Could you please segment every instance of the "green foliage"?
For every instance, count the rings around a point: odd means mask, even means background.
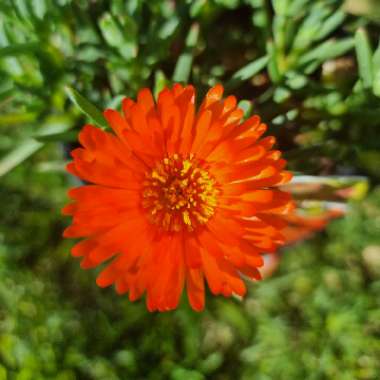
[[[5,107],[0,118],[0,125],[11,138],[0,144],[1,153],[21,157],[10,165],[7,161],[1,165],[3,175],[38,149],[25,150],[19,155],[18,145],[32,145],[26,137],[39,135],[48,115],[64,115],[68,119],[66,130],[83,124],[83,116],[67,102],[66,88],[71,88],[68,95],[78,92],[99,110],[109,106],[118,106],[123,95],[134,96],[140,87],[149,86],[156,91],[171,80],[194,83],[201,93],[217,81],[225,83],[228,91],[236,92],[246,99],[255,101],[255,107],[266,121],[282,127],[289,134],[282,145],[292,150],[321,145],[321,141],[328,141],[330,149],[323,149],[319,158],[309,157],[301,163],[291,162],[293,169],[317,172],[329,161],[341,166],[352,166],[378,178],[378,171],[367,155],[379,162],[376,126],[379,122],[380,90],[379,47],[374,52],[372,47],[378,45],[376,26],[365,18],[350,15],[351,8],[339,0],[324,1],[294,0],[268,2],[263,0],[229,1],[185,1],[174,4],[169,1],[84,1],[34,2],[7,0],[2,3],[0,14],[0,107]],[[53,130],[53,135],[66,141],[76,134]],[[98,114],[96,121],[104,126],[104,119]]]
[[[149,379],[251,379],[374,380],[380,378],[379,247],[380,193],[375,191],[367,201],[354,205],[348,217],[332,224],[327,232],[308,242],[285,250],[280,270],[270,279],[252,286],[245,301],[208,298],[207,310],[202,314],[191,312],[185,300],[177,311],[169,314],[149,314],[142,302],[132,304],[109,289],[96,288],[94,272],[83,272],[69,255],[71,243],[60,238],[65,222],[58,212],[66,201],[67,188],[77,183],[63,172],[70,146],[76,139],[80,127],[88,121],[105,127],[101,109],[120,106],[122,96],[135,96],[138,89],[148,85],[157,94],[164,86],[175,81],[192,82],[201,96],[213,84],[221,82],[242,101],[238,104],[248,113],[253,108],[270,127],[270,132],[278,137],[279,147],[286,151],[292,169],[307,174],[365,174],[375,186],[380,178],[380,51],[378,10],[371,1],[311,0],[128,0],[97,1],[78,0],[2,0],[0,4],[0,174],[0,380]]]

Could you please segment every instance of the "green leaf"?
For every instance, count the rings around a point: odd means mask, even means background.
[[[282,53],[285,51],[287,39],[286,38],[286,33],[288,24],[287,23],[288,18],[284,16],[280,15],[276,15],[273,20],[273,25],[272,25],[274,40],[276,46],[278,50]]]
[[[298,90],[302,88],[307,85],[308,81],[308,79],[306,76],[293,71],[289,71],[286,75],[286,83],[290,88],[294,90]]]
[[[65,89],[66,92],[71,101],[85,114],[90,118],[99,126],[104,128],[108,128],[108,125],[101,111],[87,100],[78,92],[74,89],[69,86],[66,86]]]
[[[303,21],[298,30],[293,42],[292,51],[306,51],[312,44],[317,38],[317,34],[321,27],[322,22],[325,15],[323,8],[315,7],[308,15]]]
[[[178,18],[174,17],[172,17],[163,24],[158,32],[158,37],[163,40],[167,39],[168,38],[174,34],[180,22]]]
[[[317,34],[317,39],[319,40],[324,38],[334,31],[338,26],[342,24],[346,17],[346,13],[340,9],[339,9],[324,21],[321,28],[320,29]]]
[[[235,84],[241,82],[242,82],[251,78],[258,73],[263,69],[264,69],[268,62],[268,56],[264,56],[262,57],[257,59],[251,62],[234,73],[230,81]]]
[[[374,72],[373,77],[373,87],[372,85],[373,92],[375,96],[380,97],[380,70],[378,70]]]
[[[313,49],[307,53],[301,56],[298,62],[298,65],[301,66],[312,63],[314,61],[320,64],[329,59],[331,59],[344,54],[353,48],[355,43],[353,38],[346,38],[339,40],[329,40],[324,42]]]
[[[200,13],[201,13],[207,2],[207,0],[195,0],[191,2],[190,9],[190,16],[193,18],[198,17]]]
[[[25,54],[33,54],[36,50],[40,49],[40,45],[37,43],[21,43],[19,44],[14,44],[0,48],[0,58],[2,57],[11,56],[15,56]]]
[[[285,16],[287,13],[289,6],[289,0],[272,0],[272,5],[277,16],[278,15]]]
[[[2,158],[0,160],[0,177],[4,175],[28,158],[41,148],[44,144],[33,139],[28,139],[21,143],[14,149]]]
[[[372,62],[373,72],[373,83],[372,87],[374,95],[380,97],[380,39],[378,45],[378,46],[373,56]]]
[[[273,100],[277,103],[282,103],[286,101],[291,96],[291,92],[285,87],[279,86],[281,87],[276,88],[275,92],[274,93]]]
[[[91,62],[91,63],[105,57],[105,53],[99,48],[98,48],[91,46],[85,46],[79,50],[76,56],[76,58],[80,61]]]
[[[216,4],[230,9],[234,9],[238,7],[239,3],[240,0],[215,0],[215,2]]]
[[[46,143],[49,142],[72,142],[77,140],[77,136],[79,132],[70,130],[71,131],[66,131],[57,133],[47,134],[36,135],[35,138],[38,141]]]
[[[154,95],[157,99],[158,94],[169,84],[169,80],[166,77],[163,71],[159,70],[155,72],[155,76],[154,81],[155,81],[154,88]]]
[[[31,17],[31,10],[29,6],[28,8],[28,2],[25,0],[19,0],[13,2],[15,7],[16,12],[17,12],[21,19],[28,20],[28,22]]]
[[[120,46],[124,43],[124,37],[121,28],[117,23],[111,14],[105,13],[99,21],[99,26],[103,36],[106,41],[110,46],[118,48]]]
[[[307,2],[308,4],[310,0],[292,0],[288,8],[288,15],[291,16],[300,16],[298,15],[304,11],[304,10],[308,8]]]
[[[380,70],[380,39],[377,48],[374,53],[372,61],[373,69],[376,71]]]
[[[4,112],[0,114],[0,126],[7,126],[21,124],[35,121],[38,115],[38,114],[34,112],[14,113],[4,113]]]
[[[372,63],[372,51],[367,33],[364,28],[359,28],[355,34],[355,44],[356,52],[358,63],[359,75],[362,81],[364,88],[371,88],[373,80]]]
[[[267,44],[267,51],[269,59],[268,64],[268,72],[271,79],[274,83],[278,83],[281,79],[281,75],[279,70],[278,61],[278,56],[276,48],[276,47],[271,40]]]
[[[173,77],[173,81],[178,82],[188,82],[191,70],[193,59],[193,50],[197,43],[199,35],[199,25],[194,23],[191,27],[186,40],[186,45],[184,53],[182,53],[178,59],[174,72]]]
[[[108,13],[105,13],[99,22],[99,26],[103,36],[107,43],[111,46],[118,50],[121,56],[126,59],[129,60],[137,56],[136,31],[136,26],[133,20],[129,17],[124,19],[125,24],[123,29],[113,16]]]
[[[0,177],[5,174],[37,152],[44,144],[44,142],[59,141],[73,141],[64,139],[68,139],[67,131],[74,126],[72,117],[64,115],[51,115],[44,119],[38,135],[37,135],[25,140],[20,143],[0,160]]]
[[[244,112],[244,117],[248,117],[251,113],[253,108],[253,104],[252,101],[246,100],[241,100],[240,102],[239,100],[238,107],[241,108]]]
[[[46,0],[33,0],[31,1],[32,5],[32,10],[36,17],[42,20],[44,17],[47,11],[47,5],[45,1]]]
[[[3,367],[0,363],[0,380],[7,380],[7,373],[5,367]]]

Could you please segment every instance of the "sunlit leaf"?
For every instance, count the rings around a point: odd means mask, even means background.
[[[378,45],[378,46],[373,56],[372,62],[373,72],[373,92],[376,96],[380,97],[380,39]]]
[[[19,145],[6,155],[0,159],[0,177],[6,174],[10,171],[15,167],[27,159],[42,147],[44,144],[33,139],[30,139],[18,144]]]
[[[317,34],[317,39],[322,39],[326,37],[336,29],[342,24],[346,17],[346,13],[340,9],[339,9],[324,21],[321,28],[319,30]]]
[[[269,58],[268,65],[268,72],[270,77],[274,83],[276,83],[280,81],[281,77],[278,64],[278,56],[276,48],[272,41],[267,42],[267,46],[268,60]]]
[[[193,60],[193,50],[198,40],[199,32],[199,25],[194,23],[191,27],[186,40],[185,50],[178,59],[174,72],[173,77],[173,81],[178,82],[187,82],[189,79],[192,64]]]
[[[345,38],[338,40],[329,40],[317,46],[308,52],[303,55],[299,60],[298,65],[303,65],[312,63],[314,61],[319,64],[329,59],[341,56],[350,50],[354,47],[354,38]]]
[[[367,33],[364,28],[359,28],[355,34],[355,45],[358,63],[359,73],[361,79],[365,88],[368,88],[372,86],[373,77],[372,68],[372,51],[368,37]]]
[[[154,82],[155,81],[154,87],[154,91],[153,91],[156,98],[158,96],[159,92],[163,90],[165,86],[166,86],[169,84],[169,80],[168,80],[163,72],[164,71],[159,70],[155,72]]]
[[[98,125],[98,126],[106,128],[109,127],[101,111],[95,106],[87,100],[78,92],[74,89],[69,86],[66,86],[66,92],[68,96],[71,100],[78,108]]]
[[[233,87],[241,82],[242,82],[251,78],[265,68],[268,62],[268,56],[264,56],[262,57],[257,59],[251,62],[233,74],[233,75],[230,80],[227,84],[228,87]]]

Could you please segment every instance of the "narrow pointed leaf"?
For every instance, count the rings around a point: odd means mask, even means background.
[[[373,69],[376,71],[380,70],[380,40],[379,40],[377,48],[374,53],[372,61]]]
[[[288,7],[288,15],[291,16],[298,16],[303,10],[307,9],[307,3],[311,2],[309,1],[311,0],[292,0]]]
[[[107,123],[101,111],[95,106],[87,100],[78,92],[74,89],[66,85],[66,92],[71,101],[85,114],[95,122],[99,126],[104,128],[108,127]]]
[[[267,42],[267,51],[269,60],[268,63],[268,72],[271,79],[274,83],[278,83],[281,79],[281,75],[279,70],[278,61],[278,56],[277,52],[276,47],[272,41]]]
[[[193,50],[197,43],[199,34],[199,24],[193,24],[190,29],[186,41],[185,51],[179,56],[174,72],[173,77],[173,81],[178,82],[188,82],[190,76],[193,59]]]
[[[264,56],[262,57],[257,59],[251,62],[234,73],[230,80],[226,85],[226,87],[231,88],[238,84],[251,78],[257,74],[266,67],[266,66],[268,62],[268,56]]]
[[[27,159],[42,147],[44,144],[33,139],[29,139],[19,144],[16,148],[0,159],[0,177],[6,174],[10,171],[15,167]]]
[[[340,9],[339,9],[324,21],[317,35],[317,39],[322,39],[326,37],[342,24],[346,17],[346,13]]]
[[[40,135],[36,135],[35,138],[38,141],[46,143],[49,142],[71,142],[76,141],[78,135],[78,131],[65,131],[63,132]]]
[[[372,87],[374,95],[380,97],[380,39],[378,45],[378,46],[373,56],[372,62],[373,72],[373,83]]]
[[[372,65],[372,52],[368,36],[366,30],[361,28],[356,31],[355,37],[355,45],[359,71],[359,75],[362,81],[364,88],[371,88],[373,80]]]
[[[159,93],[165,88],[165,86],[169,85],[170,81],[166,77],[163,71],[161,70],[159,70],[155,72],[154,82],[155,80],[154,89],[154,95],[157,99]]]
[[[298,62],[298,65],[301,66],[312,63],[314,61],[321,63],[325,61],[342,55],[346,53],[353,48],[355,43],[353,38],[345,38],[338,40],[333,40],[331,39],[322,43],[301,57]]]

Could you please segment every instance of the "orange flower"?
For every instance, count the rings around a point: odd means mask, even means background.
[[[166,311],[176,308],[185,284],[191,308],[198,311],[203,310],[205,301],[204,278],[213,294],[245,296],[246,288],[241,276],[257,280],[261,278],[258,268],[263,265],[262,252],[274,252],[284,239],[279,231],[285,224],[281,217],[294,207],[290,195],[276,188],[290,180],[291,174],[283,170],[285,163],[279,151],[271,149],[276,140],[272,137],[260,138],[267,128],[256,115],[242,122],[243,111],[237,107],[236,97],[232,96],[222,99],[223,87],[219,84],[209,90],[199,109],[195,110],[195,91],[193,87],[176,84],[172,89],[164,89],[159,95],[156,104],[149,89],[141,89],[136,102],[125,98],[122,104],[122,114],[110,108],[103,113],[114,133],[106,132],[87,124],[80,133],[79,140],[83,147],[72,151],[73,162],[68,164],[67,170],[90,184],[68,191],[72,202],[63,209],[64,214],[73,215],[72,224],[64,232],[65,237],[84,238],[71,249],[73,256],[82,258],[81,268],[93,268],[111,259],[96,280],[101,288],[114,284],[119,295],[128,292],[131,302],[145,294],[149,311]]]

